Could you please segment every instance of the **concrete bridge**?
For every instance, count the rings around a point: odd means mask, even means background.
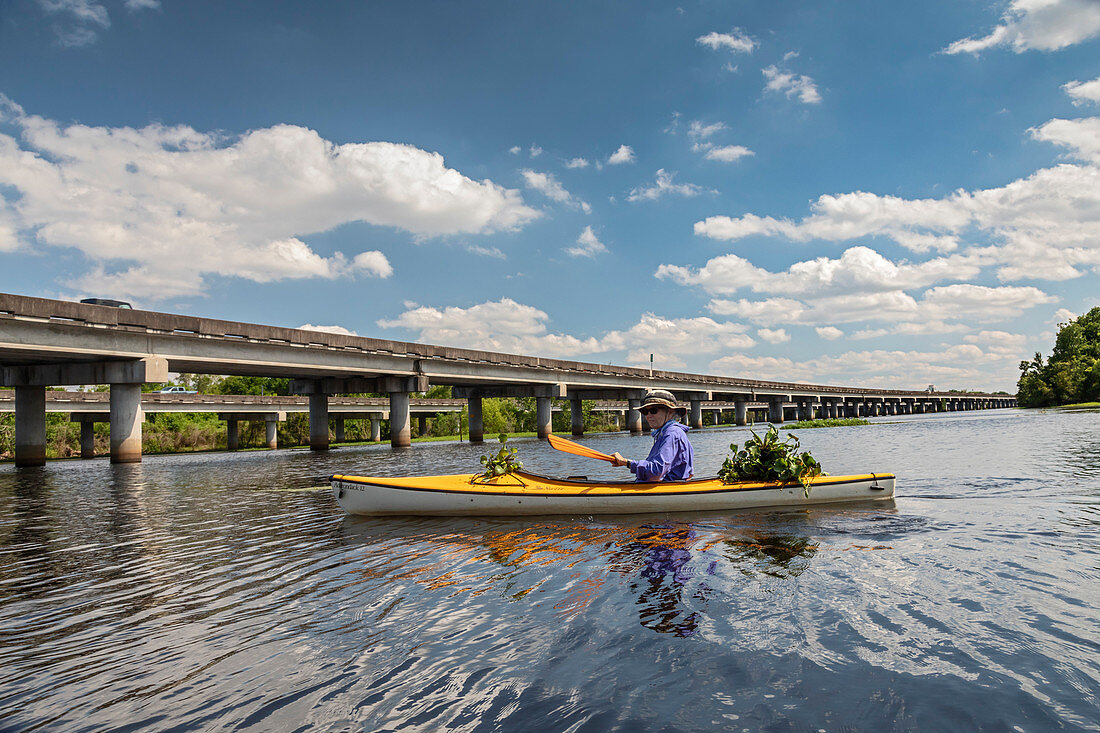
[[[926,412],[933,409],[966,410],[1015,406],[1014,395],[914,391],[777,382],[606,365],[376,339],[85,304],[0,293],[0,386],[15,387],[16,465],[42,465],[45,460],[46,386],[110,384],[111,459],[117,463],[141,460],[141,384],[167,382],[170,372],[290,377],[292,393],[308,398],[311,448],[328,449],[330,398],[341,394],[388,393],[392,445],[397,448],[411,444],[411,393],[426,391],[433,384],[451,385],[453,396],[467,400],[470,440],[482,440],[481,400],[485,397],[535,397],[539,437],[550,434],[552,399],[571,400],[574,435],[582,432],[580,400],[627,400],[627,428],[641,433],[640,400],[647,389],[664,388],[690,403],[690,424],[701,425],[704,401],[733,402],[736,424],[746,424],[749,403],[767,403],[771,422],[782,422],[792,410],[800,417]]]
[[[271,449],[277,448],[276,432],[277,424],[286,420],[288,413],[309,413],[308,398],[295,396],[259,395],[161,394],[163,393],[141,393],[141,415],[161,413],[217,413],[218,419],[227,423],[227,449],[236,451],[239,446],[239,422],[265,422],[265,445]],[[85,392],[46,390],[45,412],[69,413],[71,421],[81,423],[81,458],[94,458],[94,423],[110,421],[110,394],[105,392]],[[372,440],[381,440],[381,421],[390,419],[389,402],[386,398],[341,397],[329,399],[329,416],[337,442],[344,442],[344,420],[370,420]],[[410,400],[410,415],[419,420],[419,433],[425,433],[427,418],[443,413],[461,412],[467,405],[466,400],[414,398]],[[15,412],[15,391],[0,389],[0,414]]]

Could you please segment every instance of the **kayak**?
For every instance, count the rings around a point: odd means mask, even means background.
[[[764,507],[790,507],[858,501],[880,501],[894,498],[895,475],[887,473],[840,476],[821,476],[811,479],[808,495],[799,483],[749,482],[726,484],[715,477],[676,482],[638,483],[630,481],[589,480],[583,477],[556,478],[523,472],[488,479],[480,474],[469,474],[391,478],[333,475],[330,480],[335,497],[346,513],[357,515],[501,515],[622,514],[719,510]]]

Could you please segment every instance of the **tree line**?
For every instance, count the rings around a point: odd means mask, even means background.
[[[1100,401],[1100,307],[1095,307],[1087,313],[1060,325],[1053,351],[1045,362],[1040,352],[1036,352],[1033,359],[1020,362],[1021,375],[1017,385],[1017,400],[1021,407],[1043,407]]]

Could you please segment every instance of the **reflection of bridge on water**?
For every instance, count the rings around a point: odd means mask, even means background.
[[[863,387],[814,385],[634,368],[403,342],[0,294],[0,384],[15,388],[16,465],[42,465],[45,461],[46,386],[110,384],[109,413],[112,462],[133,462],[141,459],[142,384],[165,382],[171,372],[290,378],[291,392],[308,400],[311,449],[326,450],[330,440],[330,402],[340,394],[387,393],[391,445],[397,448],[411,444],[411,396],[434,385],[451,385],[453,396],[466,400],[470,441],[483,440],[482,399],[486,397],[534,397],[537,432],[542,439],[550,434],[553,399],[569,399],[573,434],[583,434],[582,400],[626,400],[626,426],[633,434],[643,432],[638,408],[647,389],[668,389],[690,405],[690,426],[702,427],[704,402],[733,403],[735,425],[748,424],[750,406],[766,403],[769,422],[782,422],[790,415],[800,419],[981,409],[1015,406],[1013,395],[914,391]]]

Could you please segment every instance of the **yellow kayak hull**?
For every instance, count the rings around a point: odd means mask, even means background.
[[[391,478],[332,475],[331,486],[339,505],[351,515],[499,515],[624,514],[666,512],[701,511],[778,506],[799,506],[858,501],[880,501],[893,499],[895,476],[888,473],[816,477],[811,483],[808,497],[799,483],[749,482],[726,485],[716,478],[676,482],[643,483],[554,478],[524,472],[492,479],[470,474]]]

